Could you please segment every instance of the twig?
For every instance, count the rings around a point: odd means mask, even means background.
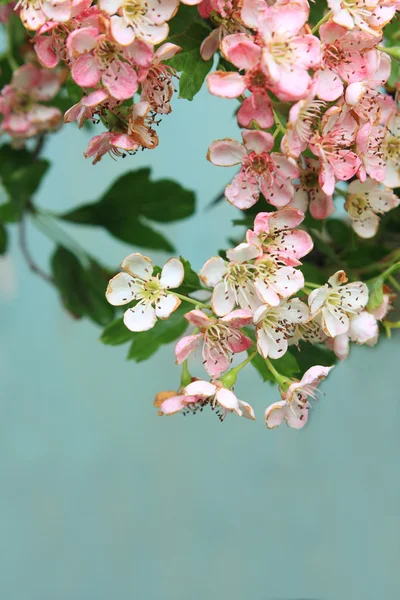
[[[25,260],[32,272],[36,273],[39,276],[48,283],[53,285],[54,283],[53,278],[43,271],[35,262],[31,256],[27,245],[26,232],[25,221],[25,217],[23,214],[18,226],[18,235],[20,248]]]

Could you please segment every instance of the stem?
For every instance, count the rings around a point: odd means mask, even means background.
[[[396,262],[396,263],[387,268],[381,275],[382,278],[384,279],[389,278],[392,274],[393,273],[400,269],[400,262]]]
[[[6,53],[8,62],[11,69],[13,71],[17,70],[19,66],[16,61],[12,53],[12,42],[11,29],[9,25],[7,27],[7,51]]]
[[[393,329],[400,328],[400,321],[392,322],[385,320],[382,323],[385,329],[386,334],[388,338],[391,338],[391,329]]]
[[[78,255],[83,265],[88,267],[90,263],[89,256],[85,250],[71,237],[62,229],[56,224],[54,219],[45,213],[35,209],[31,214],[32,221],[38,229],[40,229],[44,235],[56,243],[67,249],[73,253]]]
[[[311,33],[314,34],[319,30],[320,26],[326,22],[330,17],[332,13],[330,11],[312,28]]]
[[[170,294],[171,293],[177,297],[182,300],[190,303],[193,304],[198,307],[202,307],[207,309],[212,310],[211,306],[195,299],[193,299],[187,296],[182,295],[173,291],[174,290],[168,290]]]
[[[191,375],[188,369],[188,363],[187,359],[182,363],[181,382],[181,387],[183,388],[190,384],[190,383],[192,379]]]
[[[321,284],[317,284],[310,282],[305,281],[305,287],[315,289],[317,289],[321,287]]]
[[[268,368],[274,377],[280,388],[285,391],[289,386],[292,382],[289,378],[285,377],[277,371],[270,361],[270,359],[266,358],[265,361]]]
[[[253,359],[258,353],[257,349],[256,351],[255,349],[244,361],[232,369],[232,370],[236,370],[238,372],[242,369],[253,360]]]
[[[238,374],[246,365],[250,363],[257,354],[257,350],[254,350],[244,361],[235,367],[231,369],[220,378],[220,383],[226,388],[231,389],[236,382]]]
[[[286,134],[286,129],[282,123],[277,112],[276,113],[275,109],[272,109],[275,122],[277,126],[278,130],[280,130],[283,135]],[[275,138],[275,136],[277,132],[275,132],[274,136]]]
[[[400,283],[391,275],[389,275],[388,279],[391,285],[399,292],[400,292]]]
[[[20,248],[24,258],[32,272],[36,273],[39,276],[48,283],[54,284],[53,278],[43,271],[36,263],[32,257],[29,251],[27,243],[26,234],[25,217],[23,214],[18,226],[18,236]]]

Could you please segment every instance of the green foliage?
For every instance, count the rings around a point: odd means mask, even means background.
[[[173,314],[167,320],[158,320],[156,324],[151,330],[142,332],[130,332],[124,325],[122,318],[117,319],[108,325],[104,330],[100,338],[103,343],[109,345],[119,345],[131,341],[131,343],[127,358],[137,362],[141,362],[147,359],[151,356],[163,345],[173,342],[183,334],[189,323],[184,319],[184,315],[188,310],[188,305],[183,302]]]
[[[205,24],[198,22],[192,22],[189,27],[180,33],[171,36],[168,41],[177,44],[182,48],[181,52],[171,59],[168,63],[180,73],[179,97],[184,99],[193,100],[194,96],[200,91],[206,76],[211,69],[213,64],[213,60],[203,61],[200,55],[200,45],[210,32],[209,28]]]
[[[204,27],[207,27],[204,21],[200,15],[198,11],[196,6],[189,6],[181,3],[178,10],[176,14],[170,22],[169,20],[169,37],[168,41],[171,41],[171,37],[184,33],[193,23],[198,23],[203,24]]]
[[[106,301],[105,291],[109,277],[109,273],[93,259],[89,260],[88,266],[84,267],[76,256],[68,250],[60,246],[55,251],[51,260],[53,279],[60,293],[64,305],[69,312],[76,318],[88,317],[98,324],[104,326],[114,318],[115,309]]]
[[[300,372],[299,365],[293,352],[290,348],[284,356],[278,359],[271,359],[271,362],[277,371],[286,377],[294,377]],[[258,353],[252,360],[251,363],[261,376],[264,382],[269,381],[274,382],[275,380],[272,374],[269,370],[263,357]],[[255,331],[253,329],[246,327],[245,330],[246,333],[255,343],[256,339]],[[253,352],[254,348],[253,347],[247,350],[248,356]]]
[[[176,292],[184,295],[188,295],[193,292],[202,289],[202,285],[200,280],[196,272],[191,267],[190,262],[186,260],[181,256],[180,259],[184,267],[184,279],[180,287],[176,289]]]
[[[369,299],[367,307],[369,310],[373,310],[377,308],[382,304],[384,295],[383,290],[384,281],[383,278],[378,276],[367,283],[369,291]]]
[[[159,180],[154,182],[150,180],[150,169],[145,168],[135,171],[131,171],[123,175],[112,184],[98,202],[84,205],[65,214],[61,218],[71,222],[99,226],[104,228],[115,237],[127,243],[145,248],[149,248],[174,252],[174,247],[162,234],[154,230],[148,225],[147,220],[163,223],[184,219],[192,215],[195,209],[195,194],[191,191],[187,190],[177,183],[170,180]]]
[[[0,222],[0,255],[4,255],[7,250],[8,244],[8,236],[6,228]]]
[[[26,150],[16,150],[7,145],[0,146],[0,182],[8,197],[10,202],[0,205],[0,222],[11,222],[18,221],[29,200],[34,196],[38,189],[42,179],[48,170],[49,164],[47,160],[43,159],[35,159],[34,155]]]
[[[331,239],[332,243],[339,249],[343,249],[351,242],[352,234],[352,230],[344,221],[337,219],[329,219],[326,223],[326,230]]]
[[[299,347],[299,352],[296,353],[297,361],[300,367],[302,374],[314,365],[327,366],[331,366],[337,363],[337,359],[334,353],[322,345],[314,345],[304,342],[300,342]]]

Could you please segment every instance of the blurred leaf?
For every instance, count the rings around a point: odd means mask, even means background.
[[[181,3],[179,6],[178,12],[168,24],[170,29],[169,33],[169,37],[168,41],[171,41],[171,37],[184,33],[191,25],[191,24],[196,22],[201,24],[205,27],[207,26],[199,13],[196,6],[189,6]]]
[[[290,378],[296,376],[300,371],[298,363],[291,349],[289,349],[285,354],[285,355],[278,359],[269,359],[278,372],[285,376]],[[275,380],[268,368],[263,357],[259,353],[252,359],[251,363],[259,373],[264,381],[270,381],[274,382]],[[248,327],[244,327],[246,333],[255,343],[256,339],[255,330]],[[254,347],[247,350],[247,354],[249,355],[254,351]]]
[[[150,169],[144,168],[136,171],[131,171],[123,175],[112,184],[98,202],[84,205],[61,216],[63,219],[76,223],[95,225],[103,227],[116,237],[130,244],[146,248],[165,250],[170,252],[174,250],[172,244],[160,233],[152,229],[147,223],[147,219],[162,223],[184,219],[192,215],[195,209],[195,196],[193,192],[185,189],[179,184],[170,180],[159,180],[154,182],[150,180]]]
[[[373,310],[379,307],[382,303],[384,294],[383,289],[384,281],[382,277],[377,277],[367,283],[369,291],[369,300],[367,306],[368,310]]]
[[[0,89],[2,88],[9,83],[10,83],[12,75],[12,71],[6,56],[4,56],[0,58]]]
[[[326,2],[319,0],[315,2],[310,2],[310,13],[309,20],[310,24],[315,25],[321,20],[327,10],[327,7]]]
[[[203,61],[200,55],[200,47],[202,42],[208,35],[210,31],[203,23],[195,22],[190,25],[184,32],[172,36],[167,40],[178,45],[182,48],[181,52],[167,62],[179,72],[180,72],[179,97],[192,100],[196,94],[200,91],[206,76],[211,69],[213,64],[213,60]]]
[[[369,246],[359,241],[358,243],[358,247],[352,249],[346,253],[345,258],[347,264],[352,268],[358,268],[366,266],[381,260],[388,254],[388,250],[383,246]]]
[[[330,219],[326,221],[326,230],[335,246],[341,249],[345,248],[351,242],[352,234],[352,229],[346,224],[342,220],[336,219]]]
[[[187,304],[183,302],[173,314],[167,320],[158,320],[156,324],[151,330],[132,334],[133,340],[127,358],[137,362],[141,362],[147,359],[155,353],[162,345],[170,343],[180,337],[185,331],[188,326],[188,324],[183,315],[188,312],[188,308]]]
[[[88,317],[100,325],[105,325],[113,319],[115,310],[105,299],[105,290],[109,276],[106,270],[91,258],[89,267],[85,269],[73,253],[62,247],[57,247],[51,259],[51,264],[54,281],[59,290],[63,303],[68,311],[77,318]]]
[[[195,291],[202,289],[202,285],[197,273],[192,269],[190,262],[186,260],[181,256],[180,259],[184,267],[184,279],[181,285],[176,291],[181,294],[187,295]]]
[[[334,353],[322,345],[315,345],[301,341],[299,345],[299,350],[296,354],[297,362],[301,370],[302,374],[314,365],[327,366],[331,366],[337,363],[337,359]]]
[[[0,222],[0,255],[4,255],[7,250],[8,242],[8,236],[6,228]]]
[[[9,202],[0,206],[0,221],[6,222],[18,220],[28,201],[34,196],[40,185],[42,178],[46,173],[50,163],[44,159],[34,159],[33,154],[25,150],[16,150],[7,145],[0,146],[0,181],[9,198]]]
[[[107,325],[100,336],[100,340],[105,344],[114,346],[124,344],[132,340],[134,333],[128,330],[123,321],[122,316]]]
[[[300,268],[304,276],[305,281],[318,284],[322,284],[326,283],[326,278],[323,272],[317,267],[311,263],[308,262],[303,264]]]
[[[21,57],[21,47],[27,42],[29,37],[25,28],[21,20],[17,14],[13,10],[9,15],[7,20],[8,38],[8,43],[9,45],[8,50],[9,54],[14,61],[19,65],[20,65],[24,62]]]

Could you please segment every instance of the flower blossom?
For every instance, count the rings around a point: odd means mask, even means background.
[[[161,43],[168,36],[169,28],[166,22],[172,18],[178,9],[179,0],[100,0],[100,9],[111,16],[111,31],[114,39],[122,45],[128,46],[137,38],[154,45]]]
[[[286,207],[291,207],[296,208],[305,214],[308,208],[313,218],[320,220],[326,218],[335,211],[332,194],[327,194],[321,189],[318,176],[320,168],[320,164],[318,160],[306,157],[304,160],[304,167],[300,168],[300,183],[294,186],[294,197]]]
[[[387,132],[384,140],[382,144],[382,151],[386,166],[386,174],[383,182],[387,187],[394,188],[400,187],[400,112],[395,111],[388,121],[387,126]]]
[[[159,114],[168,114],[172,111],[170,103],[174,90],[172,82],[172,78],[176,76],[176,70],[169,65],[165,65],[162,61],[170,59],[181,51],[181,47],[171,43],[165,43],[156,50],[149,65],[144,66],[139,69],[139,81],[142,87],[142,91],[141,98],[148,101],[154,111]]]
[[[368,301],[368,289],[365,283],[359,282],[347,283],[347,278],[344,271],[339,271],[329,278],[328,283],[323,286],[312,291],[308,298],[311,317],[321,314],[321,325],[324,332],[330,337],[335,337],[349,330],[351,316],[358,314],[364,309]]]
[[[270,405],[265,412],[265,423],[269,429],[273,429],[279,426],[284,419],[289,427],[299,429],[305,425],[308,419],[308,411],[310,407],[309,397],[316,399],[316,389],[320,382],[325,379],[333,367],[313,366],[305,372],[300,381],[293,381],[286,392],[281,392],[283,400]]]
[[[90,140],[86,150],[84,153],[85,158],[89,158],[93,157],[93,165],[100,161],[105,154],[110,154],[111,156],[122,157],[126,156],[126,154],[136,152],[140,146],[136,140],[124,133],[117,133],[108,131],[95,136]]]
[[[106,297],[109,303],[116,306],[124,305],[134,300],[138,303],[124,313],[124,322],[127,328],[132,331],[145,331],[151,329],[156,323],[158,319],[166,319],[177,309],[182,301],[168,290],[180,287],[184,277],[184,270],[181,261],[176,258],[169,259],[164,266],[160,275],[153,275],[153,267],[151,259],[136,252],[125,258],[120,265],[123,271],[110,280],[106,293]]]
[[[334,338],[327,339],[326,345],[333,351],[339,360],[344,360],[349,355],[349,341],[362,345],[366,344],[372,348],[377,343],[379,335],[379,329],[377,320],[375,316],[367,311],[362,311],[362,312],[350,318],[349,330],[345,333],[339,335]]]
[[[252,346],[252,340],[241,332],[242,327],[250,325],[253,319],[252,313],[242,310],[236,310],[219,319],[207,315],[199,310],[193,310],[184,315],[186,320],[200,330],[200,333],[193,334],[182,338],[176,345],[175,351],[178,364],[181,364],[201,343],[205,369],[211,377],[218,378],[223,372],[227,370],[232,360],[232,354],[243,352]]]
[[[0,131],[4,132],[11,136],[15,142],[21,141],[39,134],[39,133],[56,129],[61,125],[62,115],[58,108],[47,106],[41,103],[51,100],[58,92],[61,86],[63,73],[59,72],[52,72],[35,66],[31,64],[26,64],[14,71],[11,82],[2,89],[0,95],[0,112],[3,116]]]
[[[197,380],[185,387],[184,392],[185,396],[195,396],[199,401],[210,405],[213,411],[214,409],[222,422],[229,412],[234,412],[239,416],[254,420],[255,417],[253,408],[247,403],[238,399],[232,390],[223,387],[220,382],[211,383],[203,380]]]
[[[243,144],[227,138],[213,142],[209,149],[207,157],[209,161],[218,166],[233,166],[241,163],[241,171],[225,189],[225,195],[229,202],[241,209],[246,209],[254,205],[259,200],[260,191],[272,205],[280,207],[288,203],[293,197],[294,190],[291,180],[297,177],[299,173],[298,169],[293,159],[289,159],[278,153],[269,153],[273,146],[274,140],[271,134],[260,131],[242,131]]]
[[[346,0],[327,0],[329,8],[333,11],[332,21],[350,30],[356,27],[376,37],[381,37],[383,28],[393,17],[396,11],[396,3],[392,1],[387,3],[382,2],[379,0],[371,0],[369,3],[364,0],[354,0],[350,2]]]
[[[351,182],[348,188],[348,195],[345,207],[351,220],[352,226],[354,230],[360,237],[367,238],[371,238],[377,233],[379,226],[379,219],[378,215],[389,211],[399,205],[400,199],[394,194],[392,190],[381,185],[378,182],[368,179],[362,183],[358,181]]]
[[[70,122],[77,121],[79,128],[83,127],[85,121],[88,120],[94,121],[95,115],[101,114],[103,108],[107,109],[117,102],[112,100],[104,90],[96,90],[83,97],[80,101],[67,110],[64,116],[64,122]]]
[[[304,278],[301,272],[290,266],[283,266],[271,257],[265,255],[254,263],[249,262],[258,250],[247,246],[239,259],[238,246],[235,253],[235,260],[227,263],[220,257],[214,257],[208,260],[200,271],[200,279],[208,286],[214,288],[212,298],[212,307],[215,314],[219,316],[224,316],[231,312],[236,304],[245,310],[249,310],[254,313],[261,305],[266,304],[277,306],[283,298],[287,298],[301,289],[304,285]]]
[[[20,0],[15,4],[15,9],[20,9],[19,15],[24,26],[30,30],[36,31],[48,21],[57,23],[69,21],[74,16],[91,5],[92,0]]]
[[[310,316],[308,306],[302,302],[298,298],[295,298],[282,302],[279,306],[273,307],[266,305],[260,307],[254,314],[254,321],[256,325],[257,349],[263,358],[271,357],[273,359],[281,358],[286,352],[288,348],[288,339],[293,337],[294,329],[295,325],[306,322]]]

